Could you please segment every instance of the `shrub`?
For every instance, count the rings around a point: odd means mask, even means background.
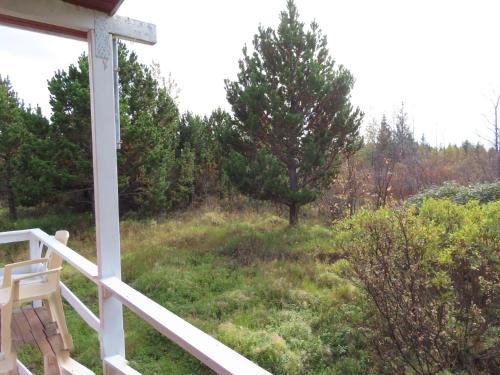
[[[445,200],[426,199],[417,212],[411,208],[394,210],[362,211],[351,219],[337,225],[337,246],[344,251],[351,264],[354,279],[361,284],[369,300],[369,312],[373,318],[365,320],[373,351],[377,358],[379,370],[394,373],[433,374],[445,371],[479,373],[496,373],[500,371],[499,350],[500,275],[499,262],[500,236],[500,201],[481,205],[476,201],[461,205]]]
[[[424,200],[428,198],[434,198],[436,199],[447,198],[459,204],[464,204],[472,200],[476,200],[483,204],[489,202],[500,200],[500,181],[488,183],[480,183],[468,186],[463,186],[453,182],[447,182],[440,186],[430,188],[422,192],[411,197],[407,200],[407,204],[410,205],[421,206]]]

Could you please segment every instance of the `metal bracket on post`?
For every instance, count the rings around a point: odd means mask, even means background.
[[[115,114],[115,120],[116,142],[116,148],[119,149],[121,148],[121,140],[120,117],[120,98],[119,75],[119,61],[118,40],[115,38],[113,38],[113,62],[114,84],[114,98],[115,108],[114,106]]]
[[[109,34],[108,17],[99,15],[95,15],[95,56],[103,60],[107,60],[111,57],[111,53],[109,43]]]

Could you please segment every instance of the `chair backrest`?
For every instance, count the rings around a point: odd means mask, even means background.
[[[53,251],[53,249],[49,248],[48,248],[46,252],[45,257],[49,258],[48,265],[47,269],[52,269],[57,268],[62,266],[63,260],[59,255],[57,252]],[[60,230],[55,233],[54,238],[60,242],[66,246],[69,238],[69,232],[65,230]]]

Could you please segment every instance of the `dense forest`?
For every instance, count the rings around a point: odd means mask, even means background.
[[[118,153],[120,207],[122,215],[132,211],[142,214],[160,214],[198,204],[209,198],[229,198],[244,193],[253,198],[286,204],[288,194],[282,186],[270,186],[266,191],[262,188],[279,179],[268,156],[258,152],[253,154],[250,146],[241,144],[242,135],[233,116],[222,109],[215,109],[210,116],[201,116],[188,112],[181,114],[163,79],[156,74],[155,68],[140,63],[135,53],[120,45],[120,67],[121,148]],[[44,117],[39,109],[25,106],[6,77],[0,80],[0,147],[1,199],[9,210],[10,217],[15,220],[18,206],[31,207],[45,205],[57,205],[80,212],[93,210],[90,107],[87,57],[83,54],[75,64],[57,72],[49,81],[50,101],[52,112],[50,119]],[[400,202],[426,188],[452,181],[462,185],[493,181],[499,178],[499,151],[466,141],[461,144],[434,148],[423,138],[416,140],[409,126],[407,114],[403,106],[391,122],[386,117],[371,122],[363,136],[359,136],[333,156],[331,166],[323,171],[325,181],[296,194],[299,202],[314,202],[327,217],[338,218],[353,214],[361,207],[380,208],[391,202]],[[267,164],[268,174],[257,174],[253,169],[265,168],[259,163]],[[248,158],[236,152],[235,147],[249,152]],[[312,174],[304,167],[307,178]],[[246,167],[248,176],[242,174]]]
[[[119,45],[119,85],[121,135],[118,162],[120,212],[122,218],[123,274],[127,282],[275,374],[499,374],[500,244],[500,133],[495,126],[491,144],[432,145],[422,136],[414,135],[403,103],[398,111],[370,121],[350,100],[356,79],[329,54],[327,39],[315,22],[306,28],[293,1],[289,0],[276,29],[259,27],[250,48],[244,47],[237,76],[225,82],[229,110],[215,108],[209,116],[179,111],[172,83],[162,77],[158,65],[147,66],[124,44]],[[86,256],[94,257],[92,147],[88,59],[85,54],[68,67],[62,67],[48,80],[51,114],[47,119],[39,107],[26,106],[7,77],[0,77],[0,203],[7,218],[0,217],[0,225],[12,229],[35,225],[49,231],[67,227]],[[146,373],[204,374],[210,371],[127,315],[131,363]],[[67,318],[76,341],[76,358],[98,371],[99,362],[92,336],[70,311]],[[65,269],[65,281],[93,307],[98,303],[95,294],[75,272]]]

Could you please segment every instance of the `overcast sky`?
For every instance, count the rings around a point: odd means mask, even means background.
[[[417,139],[424,133],[431,144],[461,143],[465,138],[474,142],[481,140],[478,135],[488,136],[485,116],[493,115],[490,101],[495,91],[500,93],[500,0],[296,0],[302,18],[307,24],[315,18],[328,38],[330,50],[336,61],[350,69],[356,79],[352,100],[364,111],[366,124],[385,113],[390,117],[404,103]],[[157,24],[158,44],[152,47],[131,43],[130,47],[138,52],[142,63],[159,62],[163,75],[171,74],[180,89],[178,101],[181,109],[204,115],[219,106],[227,108],[223,79],[235,77],[243,44],[250,44],[259,24],[275,27],[281,10],[285,8],[285,0],[185,0],[181,1],[125,0],[118,14]],[[27,104],[40,105],[45,115],[50,116],[49,95],[46,82],[56,70],[67,68],[87,48],[85,43],[8,28],[0,26],[0,75],[10,77],[15,89]]]

